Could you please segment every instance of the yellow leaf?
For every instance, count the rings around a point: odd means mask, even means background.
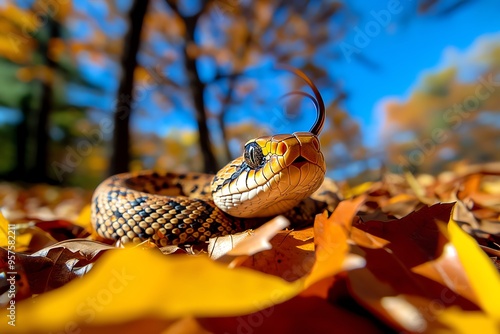
[[[14,32],[8,32],[0,36],[0,55],[10,60],[15,63],[22,64],[26,63],[31,56],[34,48],[34,44],[32,40],[26,37],[21,35]]]
[[[406,202],[410,201],[415,200],[415,196],[409,194],[403,193],[402,193],[394,196],[389,199],[388,202],[389,205],[398,203],[402,202]]]
[[[448,226],[448,230],[451,242],[454,246],[457,252],[459,258],[467,274],[470,284],[474,291],[480,307],[489,315],[500,321],[500,308],[497,306],[500,299],[500,276],[495,266],[485,253],[481,249],[473,238],[460,228],[451,217]]]
[[[344,213],[352,216],[362,200],[356,200],[342,205],[340,210],[329,219],[323,216],[315,222],[316,244],[316,262],[310,274],[300,279],[290,283],[281,278],[245,268],[230,269],[203,256],[164,256],[159,253],[136,248],[129,248],[109,251],[102,256],[91,271],[81,279],[76,279],[62,287],[36,297],[36,303],[26,300],[16,304],[16,330],[23,332],[54,332],[64,330],[70,324],[75,328],[110,326],[147,319],[161,320],[166,323],[184,317],[217,317],[238,316],[262,310],[290,299],[314,284],[341,271],[346,270],[345,262],[348,249],[346,229],[349,218],[343,217]],[[10,329],[8,323],[3,321],[0,325],[0,333]],[[0,317],[4,318],[8,315],[6,310],[0,310]]]
[[[496,334],[500,332],[500,321],[497,319],[493,319],[483,312],[475,311],[464,311],[459,308],[454,306],[440,311],[438,318],[441,322],[450,327],[449,331],[444,329],[435,331],[437,333],[455,333],[453,334],[461,333],[465,334],[469,333]]]
[[[33,227],[28,224],[18,225],[20,224],[10,224],[8,220],[7,220],[0,211],[0,247],[3,247],[11,251],[15,251],[20,252],[27,250],[33,235],[32,231]]]
[[[9,223],[7,220],[0,211],[0,247],[2,247],[6,248],[8,244],[8,233]]]
[[[75,224],[76,224],[90,231],[92,230],[91,225],[91,208],[90,204],[87,204],[81,211],[75,222]]]
[[[345,196],[345,198],[351,198],[365,193],[370,189],[373,184],[373,182],[364,182],[364,183],[348,189],[346,189],[344,194]]]
[[[3,19],[7,19],[17,25],[22,33],[26,35],[34,31],[40,27],[40,23],[36,15],[29,11],[25,11],[18,6],[8,3],[4,6],[0,6],[0,15]]]
[[[282,279],[243,268],[229,269],[205,257],[183,256],[164,256],[158,253],[132,248],[107,252],[83,279],[77,279],[58,289],[39,296],[35,304],[30,300],[16,304],[16,330],[23,332],[45,332],[62,330],[68,323],[92,325],[102,325],[149,317],[172,319],[188,316],[204,317],[241,315],[280,303],[294,296],[301,291],[303,285],[301,281],[294,283],[288,283]],[[0,333],[9,328],[5,321],[0,324]],[[7,313],[2,309],[2,319],[6,318]]]
[[[408,171],[404,173],[405,178],[408,184],[413,191],[414,193],[421,202],[430,205],[434,204],[435,202],[436,201],[431,198],[427,198],[426,196],[426,192],[424,188],[417,180],[413,174]]]

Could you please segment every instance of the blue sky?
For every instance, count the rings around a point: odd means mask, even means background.
[[[387,25],[379,28],[381,32],[370,38],[367,46],[360,48],[359,56],[369,61],[370,66],[356,58],[350,59],[344,57],[328,62],[321,61],[322,56],[318,55],[321,64],[335,79],[339,80],[348,94],[344,107],[354,119],[360,122],[365,144],[372,147],[380,144],[378,129],[383,120],[380,110],[380,102],[392,97],[403,99],[408,96],[419,81],[422,74],[448,65],[445,56],[451,49],[461,53],[470,48],[479,36],[499,32],[500,0],[479,0],[471,1],[446,15],[416,14],[417,1],[405,0],[391,2],[398,3],[397,14],[392,14]],[[149,117],[137,117],[136,123],[139,128],[157,132],[162,135],[168,133],[171,126],[177,128],[195,128],[194,118],[189,116],[191,114],[187,109],[169,113],[159,110],[155,112],[155,103],[150,99],[145,99],[138,105],[148,112]],[[347,6],[355,19],[341,42],[354,45],[359,30],[366,32],[367,26],[377,22],[371,12],[387,11],[390,0],[349,0]],[[266,88],[272,101],[272,95],[278,97],[281,93],[275,85],[267,83],[262,79],[261,86]],[[245,117],[237,113],[228,113],[228,122],[236,122]],[[329,87],[320,87],[326,100],[333,98]],[[155,47],[166,50],[170,47],[167,43],[157,43]],[[457,1],[442,1],[443,8]],[[341,44],[336,44],[337,52],[342,54]],[[311,122],[310,117],[306,116],[307,124]],[[291,128],[296,129],[298,125],[291,124]],[[167,73],[172,77],[178,76],[173,73]],[[272,111],[263,110],[263,115]]]
[[[352,0],[347,2],[349,10],[356,19],[349,28],[341,43],[355,46],[360,31],[367,33],[378,24],[380,32],[370,33],[368,45],[358,46],[358,58],[341,57],[333,62],[325,62],[321,64],[335,79],[339,80],[348,94],[344,107],[361,125],[365,143],[370,146],[378,145],[378,128],[383,119],[379,111],[380,102],[389,97],[406,98],[419,80],[420,76],[426,71],[447,65],[445,55],[452,49],[459,53],[468,49],[479,36],[499,31],[500,0],[480,0],[470,1],[456,10],[445,16],[426,14],[415,15],[417,1],[406,0],[372,1]],[[100,94],[84,89],[68,86],[68,98],[78,104],[91,105],[105,113],[111,113],[115,100],[115,93],[118,86],[119,70],[118,64],[110,59],[103,58],[97,67],[85,54],[80,54],[77,60],[83,76],[103,89]],[[195,128],[195,121],[188,109],[171,112],[160,111],[154,99],[155,91],[150,87],[145,87],[143,98],[137,104],[140,116],[135,121],[139,128],[165,135],[171,127],[180,128]],[[85,1],[75,3],[76,9],[93,18],[94,24],[108,33],[117,36],[123,35],[126,29],[123,18],[106,19],[107,7]],[[69,26],[72,36],[84,40],[91,37],[92,26],[83,16],[71,21]],[[388,12],[390,3],[397,4],[387,24],[380,25],[372,13]],[[0,122],[14,122],[18,120],[18,115],[14,110],[0,109]],[[167,51],[170,46],[166,43],[157,43],[153,45],[160,54]],[[121,11],[126,11],[130,1],[118,2]],[[320,87],[327,99],[332,97],[328,87]],[[342,44],[336,44],[337,52],[342,53]],[[269,93],[280,94],[272,85]],[[445,6],[457,1],[441,1]],[[147,56],[142,54],[142,60],[147,60]],[[360,61],[359,57],[368,61],[368,66],[366,61]]]
[[[330,64],[329,68],[332,73],[341,80],[350,97],[344,103],[351,116],[358,120],[362,127],[366,144],[374,146],[378,143],[378,127],[381,121],[381,116],[377,109],[378,102],[388,97],[406,98],[417,83],[423,72],[448,65],[442,57],[451,48],[456,48],[460,53],[471,46],[477,37],[483,34],[496,33],[500,31],[500,0],[479,0],[471,1],[446,16],[414,15],[416,1],[401,0],[399,5],[402,9],[400,13],[392,16],[390,23],[377,35],[370,39],[370,44],[361,50],[361,55],[375,64],[376,68],[369,67],[354,59],[349,62],[345,57],[338,62]],[[374,21],[374,17],[370,14],[371,10],[379,11],[387,8],[388,1],[375,1],[351,0],[348,5],[361,19],[356,25],[363,31],[369,21]],[[344,40],[347,43],[354,44],[357,31],[351,30]],[[445,4],[457,1],[444,1]]]

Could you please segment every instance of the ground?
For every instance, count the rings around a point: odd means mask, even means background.
[[[342,332],[465,332],[481,329],[485,332],[496,332],[500,325],[500,315],[496,303],[500,297],[499,253],[500,209],[500,163],[464,167],[437,175],[383,174],[379,181],[350,186],[346,183],[330,181],[333,212],[319,213],[312,226],[300,230],[282,229],[289,223],[283,218],[273,219],[260,228],[233,236],[211,239],[209,244],[186,247],[166,247],[160,249],[149,243],[133,246],[102,243],[91,229],[89,210],[91,191],[42,185],[23,187],[9,183],[0,184],[0,196],[3,214],[0,218],[3,283],[1,287],[2,321],[0,325],[2,332],[18,331],[25,332],[89,332],[97,330],[116,332],[209,332],[314,332],[336,329]]]

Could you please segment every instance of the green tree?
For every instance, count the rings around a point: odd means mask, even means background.
[[[69,81],[91,87],[88,82],[81,77],[72,60],[64,40],[68,37],[64,24],[72,4],[68,2],[50,2],[41,0],[33,2],[29,7],[19,7],[9,2],[0,8],[0,17],[3,27],[0,31],[0,67],[2,71],[0,82],[4,88],[0,91],[0,105],[19,110],[21,114],[20,121],[16,126],[15,136],[16,144],[14,167],[4,175],[10,179],[38,182],[54,181],[49,172],[50,144],[49,130],[50,131],[51,112],[75,106],[65,97],[66,85]]]

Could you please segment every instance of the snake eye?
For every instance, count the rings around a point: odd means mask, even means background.
[[[261,148],[257,143],[253,142],[251,142],[245,146],[244,158],[246,163],[247,163],[250,168],[255,169],[259,167],[262,163],[264,156]]]

